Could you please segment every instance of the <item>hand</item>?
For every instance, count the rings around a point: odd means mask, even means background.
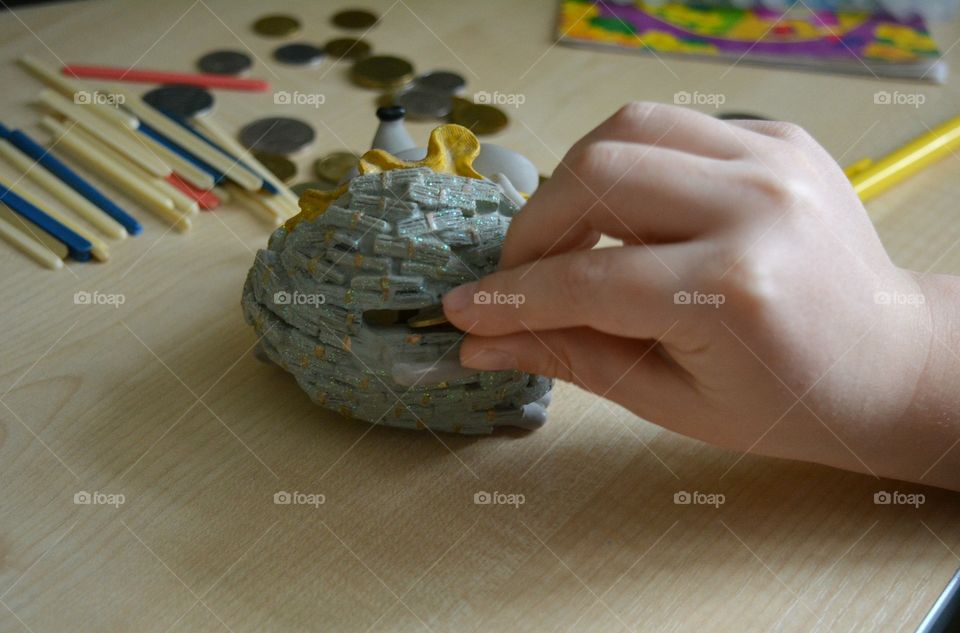
[[[918,276],[892,264],[861,203],[837,163],[802,128],[786,123],[745,121],[726,122],[682,108],[646,103],[628,104],[574,145],[553,175],[513,220],[504,245],[499,272],[448,293],[443,304],[451,323],[470,332],[461,348],[461,364],[483,370],[515,369],[557,377],[618,402],[644,418],[678,432],[735,450],[812,461],[872,474],[919,480],[957,436],[957,426],[921,427],[912,418],[930,364],[933,312]],[[602,234],[623,241],[621,246],[593,249]],[[955,473],[942,485],[960,486]]]

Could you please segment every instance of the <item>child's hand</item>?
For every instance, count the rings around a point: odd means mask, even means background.
[[[503,249],[501,271],[450,292],[444,299],[446,315],[457,327],[472,332],[461,347],[462,364],[488,370],[512,368],[558,377],[622,404],[637,414],[677,432],[739,450],[813,461],[873,474],[958,486],[957,469],[939,478],[925,474],[958,436],[956,422],[918,427],[913,418],[920,407],[927,411],[937,390],[922,388],[933,367],[934,296],[926,296],[919,277],[892,264],[850,183],[832,158],[805,132],[792,124],[766,122],[724,122],[686,109],[654,104],[629,104],[578,142],[513,222]],[[623,246],[591,250],[601,233],[623,241]]]

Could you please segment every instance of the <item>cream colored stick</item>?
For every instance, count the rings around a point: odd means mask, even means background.
[[[5,178],[0,177],[0,184],[20,196],[28,202],[41,209],[47,214],[91,243],[93,256],[100,261],[107,261],[109,257],[109,250],[105,242],[97,236],[91,230],[52,207],[46,205],[24,189],[19,184],[15,184]]]
[[[50,269],[61,269],[64,265],[63,261],[50,251],[32,239],[25,233],[5,220],[0,220],[0,238],[38,263]]]
[[[159,131],[185,149],[224,174],[247,190],[254,191],[259,190],[262,186],[263,181],[261,177],[245,169],[229,157],[218,151],[174,122],[128,93],[123,93],[125,97],[124,107],[136,114],[140,119]]]
[[[45,90],[40,94],[39,101],[70,119],[144,169],[155,176],[163,178],[172,173],[172,169],[153,154],[149,153],[146,148],[137,141],[133,131],[108,124],[101,119],[93,115],[82,106],[70,102],[60,95],[50,90]]]
[[[78,160],[123,191],[158,217],[171,224],[181,233],[190,229],[190,221],[174,208],[173,201],[145,182],[136,172],[132,172],[105,153],[98,150],[84,139],[82,135],[75,130],[68,130],[51,117],[44,117],[40,123],[58,137],[58,145],[66,150]]]
[[[181,191],[163,179],[158,179],[134,163],[123,163],[123,158],[107,145],[92,135],[81,129],[75,128],[70,132],[101,156],[110,160],[122,169],[127,169],[132,177],[136,180],[145,188],[152,189],[157,196],[170,199],[171,207],[189,215],[199,213],[199,205]]]
[[[273,174],[254,157],[249,151],[236,141],[208,116],[206,117],[198,117],[195,121],[195,125],[208,135],[213,140],[226,149],[241,158],[249,165],[258,172],[258,175],[271,184],[278,190],[279,194],[289,199],[296,206],[299,199]]]
[[[158,195],[170,199],[174,208],[190,215],[199,213],[199,205],[191,198],[165,180],[156,178],[135,164],[124,165],[120,156],[110,147],[92,135],[81,129],[74,128],[71,133],[75,135],[103,157],[111,159],[121,167],[129,167],[132,176],[138,179],[144,186],[154,189]]]
[[[65,259],[69,253],[68,247],[29,220],[15,213],[4,205],[0,204],[0,219],[4,220],[19,229],[28,236],[44,248],[48,250],[61,259]]]
[[[199,204],[192,198],[165,180],[152,179],[152,184],[164,195],[170,198],[173,202],[175,208],[183,213],[190,215],[197,215],[199,212]]]
[[[0,143],[0,155],[30,179],[105,235],[115,239],[122,239],[128,236],[126,229],[114,219],[58,179],[41,166],[36,164],[28,157],[6,143]]]
[[[284,219],[278,215],[271,209],[262,204],[258,196],[235,185],[229,185],[230,190],[238,204],[266,222],[275,227],[281,225]]]
[[[99,102],[96,91],[86,91],[82,85],[59,74],[52,68],[42,63],[32,56],[24,55],[18,60],[21,66],[51,88],[57,91],[65,97],[75,101],[83,95],[90,95],[91,111],[104,120],[113,124],[118,124],[131,129],[136,129],[139,124],[137,118],[107,102]],[[115,103],[116,97],[112,97]]]
[[[173,169],[176,174],[197,188],[210,191],[215,185],[214,178],[206,172],[148,136],[141,134],[138,138],[145,146]]]

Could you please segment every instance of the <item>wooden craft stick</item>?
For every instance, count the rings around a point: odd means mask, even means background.
[[[187,215],[197,215],[199,212],[199,206],[197,202],[172,185],[166,180],[151,179],[151,183],[163,194],[173,200],[174,208]]]
[[[12,246],[38,263],[49,269],[61,269],[64,265],[63,260],[44,247],[14,225],[3,219],[0,223],[0,236]]]
[[[112,158],[93,147],[75,130],[68,130],[51,117],[44,117],[40,123],[59,138],[58,144],[80,161],[112,183],[161,219],[172,224],[180,233],[190,229],[190,221],[174,208],[173,200],[159,193],[156,189],[147,184],[135,173],[131,172]]]
[[[229,151],[234,153],[257,171],[259,176],[275,187],[279,194],[290,200],[294,207],[298,207],[298,198],[289,189],[252,155],[252,153],[236,141],[209,117],[195,119],[195,125],[215,141]]]
[[[199,206],[195,201],[184,194],[178,189],[172,187],[166,179],[157,179],[136,165],[130,164],[129,169],[132,176],[140,181],[142,185],[153,189],[160,196],[170,199],[173,208],[189,215],[199,214]],[[125,166],[120,156],[111,148],[95,137],[83,130],[74,128],[71,132],[104,158],[108,158],[122,168]]]
[[[46,148],[35,141],[20,130],[9,130],[0,123],[0,136],[9,142],[26,155],[53,174],[63,182],[117,221],[132,235],[137,235],[142,232],[141,224],[57,158],[51,149]]]
[[[80,106],[70,102],[60,95],[47,89],[41,93],[39,98],[41,102],[70,119],[74,121],[98,138],[153,175],[162,178],[172,173],[171,168],[154,155],[147,152],[129,129],[122,129],[106,123]]]
[[[285,220],[271,209],[262,204],[258,196],[235,185],[228,185],[232,195],[241,206],[251,212],[260,219],[264,220],[274,227],[279,226]]]
[[[43,64],[33,56],[25,55],[18,60],[21,66],[48,86],[67,98],[75,101],[78,95],[84,94],[97,95],[96,91],[91,92],[87,91],[78,83],[59,74],[51,67]],[[113,105],[98,102],[96,98],[92,98],[90,103],[92,112],[109,123],[118,124],[131,129],[136,129],[138,122],[135,117]]]
[[[215,184],[214,178],[196,166],[146,134],[140,134],[138,139],[163,161],[171,167],[176,175],[185,180],[199,189],[210,190]]]
[[[177,72],[94,65],[71,64],[64,66],[62,70],[65,75],[84,78],[102,79],[112,81],[140,82],[166,84],[182,84],[213,88],[253,91],[265,91],[269,89],[269,83],[263,80],[238,78],[222,75]]]
[[[227,187],[223,186],[217,186],[210,190],[219,198],[222,203],[230,203],[233,197],[232,194]]]
[[[27,157],[6,143],[0,143],[0,155],[30,179],[105,235],[115,239],[122,239],[128,236],[126,229],[115,220],[64,184],[43,168],[35,164]]]
[[[212,191],[199,189],[194,187],[176,174],[164,179],[171,185],[179,190],[192,199],[196,201],[200,209],[208,210],[216,208],[221,202]]]
[[[229,179],[240,185],[245,189],[252,191],[258,190],[262,187],[263,179],[236,164],[236,161],[214,149],[203,141],[184,129],[161,113],[131,96],[127,94],[124,106],[130,110],[146,123],[216,169],[228,175]]]
[[[40,245],[51,252],[60,259],[64,259],[69,255],[69,250],[66,245],[54,238],[37,226],[25,218],[14,213],[7,207],[0,203],[0,220],[3,220],[11,224]]]
[[[54,208],[46,207],[44,212],[92,244],[91,254],[99,261],[104,262],[109,259],[109,249],[106,243],[91,230],[69,217]],[[33,196],[5,178],[0,177],[0,185],[17,193],[26,200],[35,206],[39,203]]]

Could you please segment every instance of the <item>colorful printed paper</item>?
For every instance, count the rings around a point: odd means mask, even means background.
[[[785,13],[761,9],[709,8],[676,3],[648,7],[641,1],[631,4],[582,0],[561,0],[558,36],[565,43],[615,46],[668,54],[691,55],[834,69],[881,73],[885,67],[898,68],[889,74],[920,76],[939,61],[940,53],[922,18],[898,21],[890,15],[817,11],[802,8]]]

